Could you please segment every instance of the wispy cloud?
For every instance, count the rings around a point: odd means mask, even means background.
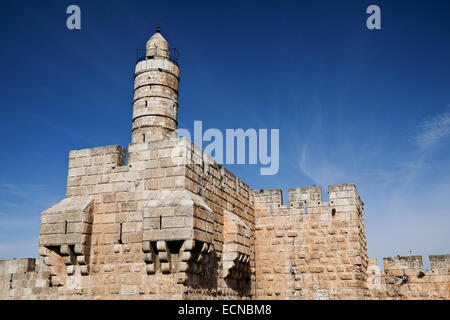
[[[37,208],[50,207],[60,201],[60,196],[56,195],[52,192],[44,189],[46,188],[38,184],[29,184],[23,185],[4,181],[0,181],[0,203],[3,207],[3,214],[6,214],[5,206],[12,207],[22,207],[27,204],[33,205]],[[17,199],[23,200],[19,203]],[[2,213],[0,211],[0,216]]]
[[[329,184],[333,184],[343,180],[348,179],[348,174],[344,170],[344,169],[337,166],[331,162],[326,160],[321,157],[319,159],[315,158],[313,162],[312,159],[308,157],[309,153],[308,152],[309,143],[306,143],[302,148],[299,162],[299,166],[302,172],[317,185],[325,186]]]
[[[435,145],[450,135],[450,109],[448,111],[441,113],[430,119],[423,122],[422,127],[422,131],[418,134],[417,138],[417,142],[420,148],[425,149],[429,148]]]
[[[423,157],[406,161],[395,164],[387,168],[374,169],[368,168],[365,171],[358,174],[363,180],[368,181],[383,188],[395,187],[396,191],[403,188],[408,188],[410,184],[416,179],[421,172],[427,168],[427,164]]]
[[[39,123],[45,125],[55,131],[66,136],[89,144],[93,144],[93,140],[86,136],[78,133],[78,132],[71,130],[65,126],[61,125],[55,124],[55,122],[50,121],[46,118],[36,114],[32,114],[28,116],[31,118],[35,118],[38,122]]]
[[[34,197],[27,192],[23,190],[20,186],[14,184],[8,183],[0,183],[0,192],[9,194],[10,195],[20,198],[23,200],[29,201],[31,202],[35,201],[35,197]]]

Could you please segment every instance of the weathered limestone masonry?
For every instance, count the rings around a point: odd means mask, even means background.
[[[176,61],[170,54],[168,43],[158,31],[147,41],[145,58],[139,60],[136,66],[133,108],[132,141],[127,150],[118,145],[71,151],[69,157],[66,199],[42,213],[38,248],[39,258],[0,260],[0,299],[449,299],[449,256],[431,256],[432,272],[423,271],[421,257],[385,258],[385,274],[380,273],[375,261],[367,256],[363,206],[354,185],[329,186],[329,202],[323,202],[320,186],[289,189],[289,204],[282,204],[281,190],[253,190],[187,139],[176,137],[178,110],[179,69]]]
[[[289,205],[283,205],[281,190],[267,190],[255,191],[256,267],[256,293],[259,298],[296,299],[365,299],[369,294],[366,284],[368,262],[363,217],[363,207],[354,185],[329,186],[329,202],[322,202],[320,187],[295,188],[289,190]]]
[[[171,58],[168,43],[158,31],[150,39],[146,45],[146,57],[137,63],[135,73],[134,97],[133,104],[133,116],[132,143],[161,140],[172,136],[177,127],[178,94],[179,72],[178,65]]]
[[[450,299],[450,255],[429,255],[431,271],[424,270],[421,256],[392,257],[383,259],[385,273],[381,274],[375,258],[371,258],[369,264],[369,279],[368,284],[373,298],[384,299]]]

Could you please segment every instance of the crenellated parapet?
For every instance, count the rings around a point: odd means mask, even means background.
[[[412,255],[409,256],[400,256],[383,258],[384,272],[381,272],[377,267],[375,258],[370,270],[368,282],[372,299],[449,299],[450,297],[448,284],[450,283],[450,255],[429,255],[431,270],[424,270],[422,256]],[[373,284],[375,278],[376,280],[376,285]]]
[[[330,201],[323,201],[321,188],[317,186],[294,188],[289,189],[289,204],[284,205],[281,201],[281,190],[254,190],[256,242],[257,283],[261,283],[261,287],[257,289],[258,295],[265,297],[321,299],[335,299],[339,298],[360,299],[368,296],[366,280],[368,260],[367,256],[362,204],[354,185],[337,185],[328,187]],[[277,287],[276,283],[289,283],[289,285]]]

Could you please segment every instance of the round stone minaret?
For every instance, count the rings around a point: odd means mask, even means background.
[[[133,108],[132,143],[161,140],[174,136],[177,128],[178,92],[179,74],[179,69],[175,57],[170,54],[168,43],[161,34],[158,26],[155,34],[149,39],[146,45],[146,54],[144,58],[138,60],[136,67],[134,78],[135,78]]]

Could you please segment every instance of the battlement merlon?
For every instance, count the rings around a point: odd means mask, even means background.
[[[335,207],[339,207],[339,211],[353,211],[353,207],[356,206],[359,214],[362,218],[364,215],[364,204],[361,200],[356,187],[355,184],[342,184],[338,185],[331,185],[328,187],[329,201],[331,205]]]
[[[103,182],[97,179],[101,179],[100,175],[110,172],[111,170],[125,165],[126,159],[126,149],[116,145],[76,150],[69,151],[69,158],[67,184],[67,191],[66,196],[68,197],[74,194],[79,194],[78,189],[84,187]]]
[[[289,188],[289,203],[286,207],[297,207],[304,208],[306,203],[307,208],[327,207],[339,209],[338,211],[346,212],[347,211],[354,211],[354,206],[357,207],[358,212],[363,213],[363,204],[359,196],[355,184],[343,184],[339,185],[330,185],[328,188],[330,202],[326,202],[322,201],[322,190],[320,186]],[[255,204],[264,205],[270,208],[282,207],[282,189],[271,189],[269,190],[254,190],[253,194],[255,198]],[[317,211],[322,213],[322,210]]]
[[[302,207],[306,201],[307,206],[311,206],[312,202],[318,202],[316,203],[322,202],[322,190],[320,186],[314,186],[310,187],[289,188],[289,204],[294,205],[299,203]]]
[[[90,166],[99,165],[123,166],[125,164],[126,156],[126,149],[121,147],[117,145],[111,145],[105,146],[92,148],[88,148],[77,150],[71,150],[69,153],[69,177],[70,175],[70,169],[74,168]]]
[[[282,190],[280,189],[270,189],[266,190],[260,189],[262,190],[253,190],[253,194],[255,203],[263,205],[270,206],[278,207],[282,205]]]
[[[389,272],[392,270],[399,270],[408,269],[423,270],[423,265],[422,256],[418,256],[414,255],[416,256],[407,256],[387,257],[383,258],[383,263],[385,272]]]
[[[450,254],[446,254],[448,255],[430,255],[429,258],[431,269],[433,271],[435,271],[441,274],[450,274]]]

